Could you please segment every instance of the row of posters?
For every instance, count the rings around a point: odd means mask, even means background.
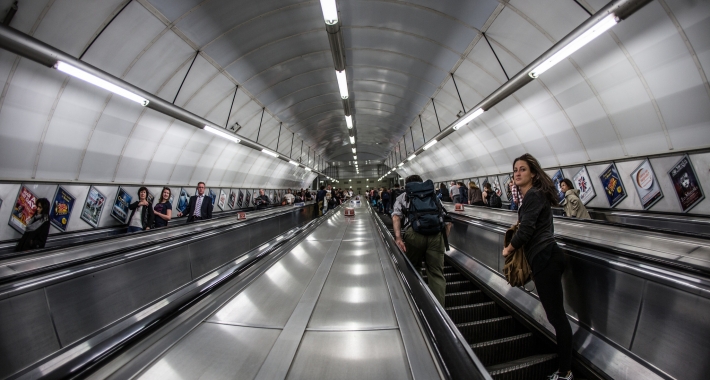
[[[682,212],[687,212],[704,199],[704,195],[689,157],[685,155],[673,167],[668,174],[680,204]],[[630,177],[644,210],[648,210],[664,197],[660,184],[649,159],[645,159],[636,169],[631,172]],[[622,179],[615,164],[611,163],[599,176],[607,200],[611,209],[616,206],[627,197],[627,192]],[[586,167],[582,167],[573,177],[573,181],[576,187],[580,192],[580,198],[585,205],[596,196]],[[559,169],[552,178],[562,197],[559,184],[564,177]]]
[[[27,186],[21,186],[9,220],[9,225],[20,233],[24,233],[28,221],[34,214],[38,197]],[[66,231],[72,211],[76,202],[76,198],[61,186],[58,186],[50,205],[50,223],[62,232]],[[207,195],[211,196],[213,205],[217,204],[221,210],[250,207],[252,199],[258,197],[258,190],[248,190],[220,189],[218,199],[213,189],[208,189]],[[91,186],[81,211],[80,218],[92,227],[97,229],[105,205],[108,198],[95,187]],[[123,187],[119,187],[110,212],[111,217],[125,224],[130,213],[129,207],[134,197],[126,191]],[[188,205],[190,196],[186,188],[181,188],[177,202],[174,206],[176,212],[184,212]],[[273,203],[283,195],[284,190],[267,190],[267,194]],[[147,198],[151,204],[156,197],[149,192]],[[171,196],[169,202],[173,202],[175,197]],[[0,198],[0,208],[3,203]]]
[[[704,194],[689,157],[685,154],[673,167],[668,173],[681,207],[682,212],[687,212],[704,199]],[[641,202],[643,209],[647,210],[657,203],[664,196],[659,182],[652,167],[650,160],[646,159],[631,173],[630,177]],[[615,164],[611,163],[608,167],[603,170],[599,177],[610,208],[614,208],[627,197],[627,191]],[[495,176],[475,178],[469,179],[482,189],[486,183],[490,183],[494,191],[505,200],[511,201],[512,195],[510,185],[513,180],[511,175]],[[597,195],[586,167],[584,165],[571,179],[575,186],[580,192],[579,197],[586,206]],[[561,169],[552,174],[551,178],[558,192],[560,202],[564,201],[564,196],[559,185],[565,177]]]

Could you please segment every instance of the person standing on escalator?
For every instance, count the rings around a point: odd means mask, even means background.
[[[260,195],[256,197],[254,201],[257,210],[261,210],[267,208],[268,205],[269,207],[270,202],[269,197],[265,194],[265,190],[260,188],[259,193]]]
[[[562,275],[565,268],[564,253],[555,241],[553,219],[551,206],[558,205],[558,193],[552,181],[545,173],[537,160],[528,153],[516,158],[513,164],[514,180],[524,201],[518,212],[518,230],[502,253],[504,257],[523,247],[525,256],[530,266],[534,283],[548,320],[555,329],[557,341],[557,351],[559,359],[559,370],[549,377],[550,380],[572,380],[571,364],[572,350],[572,331],[564,307],[563,300]]]
[[[211,219],[213,208],[212,197],[205,195],[206,184],[203,182],[198,182],[196,195],[190,197],[188,206],[184,213],[179,212],[177,217],[188,216],[186,223],[191,223],[198,220]]]

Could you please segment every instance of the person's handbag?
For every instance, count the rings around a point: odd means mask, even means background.
[[[503,272],[509,284],[514,287],[519,287],[524,285],[531,280],[532,275],[530,267],[524,254],[523,247],[515,250],[505,258],[505,262]],[[514,225],[506,231],[504,239],[504,248],[509,245],[519,226]]]

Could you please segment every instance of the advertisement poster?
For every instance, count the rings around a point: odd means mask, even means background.
[[[238,193],[237,203],[237,207],[240,209],[244,207],[244,192],[240,189]],[[248,206],[249,201],[248,194],[247,195],[246,203]]]
[[[119,187],[110,215],[122,223],[126,223],[126,220],[129,214],[129,206],[132,200],[132,196],[127,193],[122,187]]]
[[[21,185],[21,187],[11,214],[9,225],[19,232],[24,234],[27,222],[34,214],[37,198],[27,187]]]
[[[246,189],[245,200],[242,207],[240,204],[240,208],[243,208],[250,207],[251,195],[251,194],[248,189],[247,191]],[[240,192],[241,194],[241,189]]]
[[[594,198],[596,194],[591,181],[585,165],[573,176],[573,182],[575,186],[580,192],[579,197],[583,203],[585,205]]]
[[[95,228],[99,226],[100,217],[106,201],[105,195],[98,191],[96,188],[92,186],[89,191],[84,205],[82,211],[81,215],[81,219],[90,225]]]
[[[237,196],[235,191],[234,190],[230,190],[228,205],[230,209],[234,209],[236,204],[236,198]]]
[[[692,163],[686,154],[668,173],[672,182],[683,212],[687,212],[704,199],[704,194],[692,165]]]
[[[60,186],[59,186],[56,191],[50,212],[50,223],[62,232],[66,231],[70,216],[74,206],[75,198]]]
[[[186,189],[182,188],[181,187],[180,193],[176,207],[176,211],[182,213],[184,213],[187,208],[189,204],[190,195],[187,193]]]
[[[558,194],[558,199],[560,203],[564,200],[565,196],[561,189],[561,183],[564,178],[564,174],[560,168],[551,178],[554,185],[556,189]]]
[[[270,204],[275,204],[276,202],[276,194],[275,190],[269,190],[268,192],[268,196]]]
[[[600,179],[610,206],[612,208],[625,199],[627,195],[620,176],[614,163],[612,163],[604,170],[600,176]]]
[[[647,158],[646,160],[639,165],[631,174],[632,181],[635,187],[643,208],[647,210],[662,198],[663,196],[660,185],[656,177],[650,162]]]
[[[146,199],[149,204],[153,204],[154,199],[154,195],[148,191],[147,192]]]
[[[216,200],[216,195],[212,188],[211,188],[207,191],[209,192],[205,195],[209,195],[211,198],[212,202],[212,206],[214,207]]]
[[[513,185],[513,179],[511,175],[506,175],[503,181],[503,185],[506,196],[508,201],[512,201],[512,192],[511,185]]]
[[[479,183],[478,181],[479,186],[483,192],[485,184],[489,182],[487,178],[488,177],[481,177],[483,178],[479,178]]]
[[[226,192],[225,194],[224,190],[220,190],[219,200],[218,203],[218,207],[222,210],[224,210],[226,205],[227,197]]]
[[[500,197],[502,197],[502,187],[500,186],[500,182],[498,178],[499,177],[491,177],[490,176],[489,181],[491,184],[492,188],[496,194]]]

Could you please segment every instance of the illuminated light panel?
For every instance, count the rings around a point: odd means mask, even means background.
[[[336,71],[336,75],[339,88],[342,100],[343,99],[347,99],[349,95],[348,94],[347,79],[346,75],[345,70],[341,71]]]
[[[414,154],[409,157],[408,158],[409,161],[413,160],[416,156],[416,154]]]
[[[279,154],[272,151],[265,149],[260,150],[264,153],[273,157],[279,157]]]
[[[593,40],[600,35],[605,32],[618,23],[618,19],[614,14],[610,14],[604,18],[549,58],[529,72],[529,76],[534,79],[552,67],[572,54],[585,45]]]
[[[480,108],[475,111],[467,116],[466,116],[455,124],[453,128],[453,130],[457,130],[462,126],[468,123],[477,117],[481,115],[484,111],[484,110]]]
[[[61,61],[59,61],[55,64],[54,68],[65,73],[82,80],[107,90],[118,95],[141,104],[143,106],[147,106],[150,101],[132,92],[122,88],[103,79],[97,77],[71,65]]]
[[[353,136],[351,136],[349,137],[350,141],[351,144],[355,144],[355,137]]]
[[[351,115],[347,115],[345,117],[348,130],[353,128],[352,116]],[[347,89],[346,92],[347,94]]]
[[[326,24],[331,25],[335,25],[338,21],[337,7],[336,6],[335,0],[320,0],[323,16]]]
[[[438,142],[435,138],[428,143],[425,145],[424,145],[423,149],[426,150],[434,145]]]
[[[240,143],[242,141],[234,135],[223,131],[217,128],[206,125],[204,128],[207,131],[214,134],[226,139],[230,140],[236,143]]]

